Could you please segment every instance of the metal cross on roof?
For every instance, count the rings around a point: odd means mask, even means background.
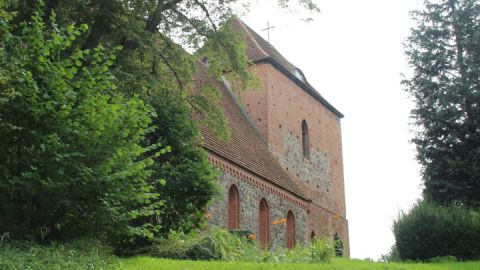
[[[270,26],[269,22],[267,22],[267,28],[260,30],[263,31],[267,31],[267,40],[269,44],[270,42],[270,29],[272,29],[276,27],[274,26]]]

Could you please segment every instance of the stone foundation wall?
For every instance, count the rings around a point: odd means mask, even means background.
[[[281,247],[285,247],[286,243],[285,235],[286,233],[286,223],[273,225],[272,222],[281,220],[282,218],[286,218],[289,210],[293,212],[295,218],[296,232],[296,244],[303,244],[308,243],[307,232],[307,211],[271,193],[269,193],[241,180],[230,174],[224,172],[219,183],[221,196],[217,197],[208,209],[211,217],[209,223],[223,227],[227,227],[228,211],[228,193],[231,186],[235,185],[239,191],[240,199],[240,230],[248,230],[252,231],[256,234],[258,240],[259,232],[259,205],[262,198],[266,198],[269,208],[270,234],[270,245],[272,248]]]

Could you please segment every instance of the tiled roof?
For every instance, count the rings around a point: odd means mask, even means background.
[[[256,62],[269,58],[273,58],[275,60],[291,73],[297,68],[279,53],[273,46],[257,33],[237,17],[235,15],[232,19],[233,29],[238,31],[242,31],[246,34],[247,50],[247,55],[251,61]]]
[[[300,69],[291,63],[276,50],[274,46],[273,46],[247,25],[237,17],[233,15],[232,20],[232,25],[234,30],[241,31],[245,33],[247,48],[247,55],[252,62],[257,63],[263,61],[270,61],[272,64],[283,72],[296,83],[305,91],[325,106],[331,111],[339,117],[342,118],[343,114],[339,111],[324,98],[308,83],[306,79],[304,81],[297,78],[294,73],[296,69],[303,74]]]
[[[229,122],[231,133],[231,140],[227,142],[218,139],[207,127],[202,127],[202,133],[204,140],[204,146],[207,150],[212,152],[259,176],[264,179],[285,190],[294,194],[303,199],[308,200],[304,194],[284,170],[270,151],[267,144],[254,125],[249,119],[247,114],[241,108],[238,102],[226,83],[214,82],[221,90],[222,96],[222,100],[221,104],[225,115]],[[200,64],[194,79],[194,85],[197,90],[206,83],[212,81],[208,79],[208,75],[205,67]]]

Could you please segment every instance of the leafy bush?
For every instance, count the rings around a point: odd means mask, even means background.
[[[333,260],[333,259],[337,254],[337,249],[338,251],[337,244],[338,246],[337,241],[333,241],[329,238],[324,236],[325,237],[321,237],[312,243],[309,248],[311,252],[311,261],[316,262],[329,262]],[[343,255],[343,243],[342,245],[342,257]]]
[[[9,232],[13,238],[24,238],[41,241],[56,240],[66,240],[86,235],[104,236],[117,241],[129,241],[133,236],[151,237],[158,228],[158,224],[135,222],[142,218],[155,217],[162,202],[149,181],[153,160],[144,153],[155,155],[158,149],[156,145],[142,145],[145,137],[151,130],[152,109],[137,97],[126,98],[116,87],[115,78],[109,71],[116,57],[117,48],[108,51],[100,47],[90,50],[83,50],[76,47],[76,39],[88,30],[86,25],[62,27],[56,26],[54,14],[47,23],[42,12],[35,12],[32,18],[22,23],[12,21],[12,15],[5,16],[6,9],[2,2],[0,6],[0,223],[0,233]]]
[[[413,207],[409,213],[402,213],[394,223],[393,228],[396,240],[396,244],[401,259],[420,260],[427,260],[435,257],[452,256],[462,260],[480,259],[480,217],[479,213],[458,207],[444,207],[425,202],[419,202]]]
[[[156,115],[153,119],[153,124],[158,127],[147,137],[151,144],[159,142],[163,145],[167,145],[171,148],[170,152],[155,158],[152,168],[154,172],[153,177],[159,179],[168,179],[165,185],[156,186],[165,204],[160,214],[162,222],[161,234],[168,234],[170,230],[189,232],[193,229],[197,229],[205,225],[204,210],[213,197],[217,192],[218,187],[217,182],[219,172],[208,160],[206,151],[200,145],[201,138],[197,123],[191,119],[191,109],[187,104],[188,97],[184,93],[167,89],[162,89],[158,91],[153,91],[151,96],[143,97],[155,110]]]
[[[339,234],[335,234],[334,237],[335,251],[335,255],[338,257],[343,257],[344,253],[343,240],[337,235]]]
[[[33,269],[38,270],[59,270],[66,269],[73,270],[116,269],[119,264],[119,259],[112,255],[111,249],[97,242],[91,241],[76,241],[68,245],[52,244],[45,246],[36,245],[31,243],[23,242],[19,242],[4,244],[0,244],[0,269],[17,270]]]
[[[307,246],[298,245],[292,249],[278,248],[273,251],[264,251],[256,256],[255,261],[268,262],[302,262],[306,263],[315,262],[330,262],[336,257],[335,250],[335,241],[330,238],[325,236],[317,239],[311,245]]]
[[[188,234],[171,231],[166,239],[161,240],[152,250],[152,255],[157,257],[177,259],[208,260],[218,260],[233,261],[246,259],[252,256],[255,252],[259,250],[257,246],[245,239],[237,236],[224,229],[214,227],[203,231],[193,231]]]
[[[335,244],[332,239],[325,237],[320,238],[312,245],[305,247],[300,245],[292,249],[280,248],[270,251],[261,249],[256,242],[252,241],[223,229],[214,227],[205,231],[193,232],[187,234],[171,231],[167,238],[162,240],[153,247],[151,254],[156,257],[176,259],[209,260],[238,261],[267,262],[330,262],[335,256]]]

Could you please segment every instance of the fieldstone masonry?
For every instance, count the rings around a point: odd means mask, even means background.
[[[286,132],[283,137],[284,139],[284,143],[285,155],[274,153],[274,154],[282,165],[287,168],[291,175],[296,175],[300,180],[305,182],[313,188],[319,189],[323,191],[329,191],[331,184],[331,180],[330,165],[327,158],[327,154],[311,148],[309,158],[304,158],[303,155],[301,141],[294,135]]]
[[[285,235],[286,231],[286,223],[275,225],[271,222],[286,218],[289,210],[294,213],[296,230],[295,237],[297,244],[305,244],[307,241],[306,237],[307,233],[307,211],[284,200],[271,193],[266,192],[227,173],[223,173],[219,184],[220,192],[225,195],[218,198],[209,206],[208,210],[211,216],[210,224],[226,227],[228,216],[228,192],[231,186],[235,185],[238,189],[240,196],[240,230],[249,230],[254,232],[258,238],[259,232],[259,205],[262,198],[265,198],[269,207],[270,233],[270,246],[274,249],[278,247],[285,247],[286,243]]]

